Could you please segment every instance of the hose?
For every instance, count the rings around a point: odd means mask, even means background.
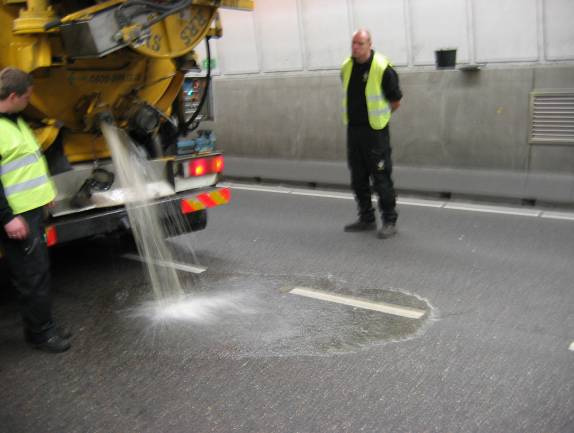
[[[193,2],[193,0],[181,0],[165,5],[144,0],[128,0],[127,2],[119,6],[115,13],[119,26],[124,27],[130,24],[133,19],[137,16],[146,14],[152,12],[156,12],[160,14],[157,17],[143,25],[141,29],[144,30],[161,21],[168,16],[178,12],[190,6]],[[128,17],[125,12],[126,9],[135,7],[142,6],[143,8]]]
[[[210,46],[209,42],[210,36],[206,36],[205,39],[206,44],[207,60],[207,64],[206,83],[204,92],[200,101],[195,111],[192,115],[180,128],[179,132],[179,136],[183,136],[190,132],[194,131],[199,126],[199,122],[190,128],[190,127],[195,120],[199,114],[207,98],[211,81],[211,61]]]

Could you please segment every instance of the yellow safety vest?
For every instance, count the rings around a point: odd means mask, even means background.
[[[369,122],[372,129],[379,130],[385,128],[391,119],[391,108],[389,102],[385,99],[382,87],[382,78],[385,70],[390,64],[389,60],[380,54],[375,52],[370,68],[365,91]],[[344,92],[342,106],[343,123],[348,125],[348,116],[347,97],[348,87],[352,71],[353,61],[350,56],[343,64],[341,68],[341,73]]]
[[[0,179],[8,202],[14,214],[19,214],[42,206],[52,201],[56,196],[56,190],[50,178],[46,162],[41,152],[33,132],[22,118],[18,118],[17,124],[7,119],[0,118]]]

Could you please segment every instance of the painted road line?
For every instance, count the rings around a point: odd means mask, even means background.
[[[345,194],[339,194],[324,192],[316,192],[316,193],[297,190],[296,192],[295,190],[290,193],[294,195],[307,196],[311,196],[325,198],[332,198],[349,200],[353,200],[354,198],[352,195],[348,194],[344,195]]]
[[[199,274],[204,272],[208,269],[201,266],[197,266],[180,263],[146,259],[138,255],[134,254],[125,254],[121,257],[131,260],[138,261],[143,263],[152,264],[158,266],[167,267],[186,272],[190,273]]]
[[[528,210],[515,208],[505,207],[479,205],[467,204],[451,203],[447,203],[444,207],[445,209],[454,210],[458,210],[478,212],[511,215],[524,216],[535,217],[539,217],[542,211],[536,210]]]
[[[289,292],[289,293],[320,300],[347,305],[359,308],[377,311],[406,318],[420,319],[425,314],[424,310],[381,302],[373,302],[345,296],[335,295],[305,287],[296,287]]]
[[[288,189],[281,187],[264,187],[244,185],[226,182],[219,185],[240,190],[268,192],[272,192],[304,196],[341,199],[346,200],[354,200],[353,194],[349,193],[340,193],[321,190]],[[416,199],[398,199],[396,203],[404,205],[438,208],[445,206],[445,201],[440,201]],[[377,198],[373,197],[373,202],[377,202]]]
[[[418,199],[401,199],[397,199],[397,203],[401,205],[426,207],[439,208],[445,207],[446,203],[445,201],[426,200]]]
[[[443,201],[416,199],[403,199],[399,198],[397,201],[398,205],[419,207],[442,208],[452,210],[456,210],[506,215],[537,217],[548,219],[563,220],[574,220],[574,212],[553,212],[531,209],[525,209],[503,206],[494,206],[466,203],[455,203]],[[284,187],[272,187],[254,186],[225,182],[220,185],[240,190],[256,191],[304,196],[329,198],[349,200],[354,198],[351,194],[337,193],[326,191],[311,190],[309,191],[288,189]],[[376,202],[376,196],[372,200]]]
[[[574,221],[574,213],[553,212],[544,211],[541,215],[542,219],[543,218],[562,220],[567,220]]]
[[[573,341],[569,347],[569,350],[572,351],[574,351],[574,343]]]
[[[274,187],[257,186],[249,185],[235,184],[226,182],[218,184],[219,186],[228,187],[239,190],[255,191],[262,192],[268,192],[286,194],[292,193],[289,189]]]

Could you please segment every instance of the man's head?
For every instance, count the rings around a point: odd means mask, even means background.
[[[359,63],[363,63],[367,62],[370,57],[372,44],[371,41],[371,36],[369,31],[365,29],[360,29],[355,31],[352,38],[352,57]]]
[[[28,104],[32,89],[32,79],[30,75],[19,69],[10,67],[0,70],[0,112],[15,113],[22,111]]]

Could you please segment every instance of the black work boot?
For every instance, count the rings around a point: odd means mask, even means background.
[[[374,221],[370,222],[361,220],[359,218],[359,220],[353,223],[349,224],[344,227],[344,231],[347,232],[354,232],[371,231],[376,230],[376,222]]]
[[[73,334],[70,328],[66,326],[56,326],[56,331],[58,335],[64,339],[70,339],[73,335]]]
[[[71,346],[69,339],[71,336],[71,331],[67,328],[56,327],[44,336],[36,335],[28,331],[25,331],[25,338],[27,343],[32,347],[39,350],[51,353],[59,353],[67,351]]]
[[[396,235],[397,231],[395,223],[383,223],[383,225],[381,229],[380,228],[377,234],[377,237],[381,239],[386,239]]]
[[[54,335],[48,339],[43,342],[39,343],[30,343],[32,347],[39,350],[51,353],[59,353],[64,352],[71,348],[71,344],[70,344],[69,340],[63,338],[58,335]]]
[[[52,336],[54,333],[59,336],[65,339],[69,340],[73,335],[71,329],[67,326],[56,325],[53,329],[47,336]],[[47,337],[42,338],[42,336],[34,333],[29,330],[25,329],[24,332],[24,336],[27,342],[32,343],[39,340],[44,341]]]

